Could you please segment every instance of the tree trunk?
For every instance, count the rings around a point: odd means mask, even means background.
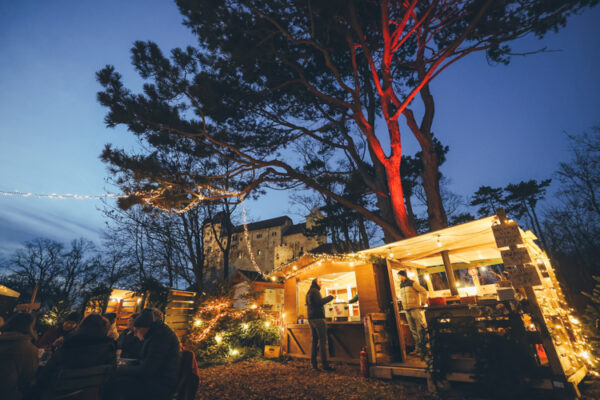
[[[400,173],[400,154],[389,158],[390,163],[386,167],[387,180],[393,209],[394,219],[397,226],[399,226],[403,234],[408,237],[416,236],[416,232],[414,228],[410,223],[406,209]]]
[[[424,168],[421,176],[423,184],[424,191],[426,195],[428,218],[431,231],[446,228],[448,225],[448,221],[441,196],[439,181],[439,169],[437,157],[432,145],[429,152],[427,154],[423,149],[423,162]]]
[[[366,229],[364,218],[362,216],[358,216],[358,226],[361,239],[361,246],[362,248],[360,250],[369,248],[369,240],[368,235]]]
[[[376,195],[377,197],[376,204],[382,218],[389,222],[394,221],[394,214],[390,198],[386,196],[389,192],[386,176],[386,171],[384,166],[380,161],[374,152],[369,142],[367,143],[370,158],[375,172],[374,181],[377,191]],[[365,85],[365,89],[367,97],[367,101],[365,107],[367,111],[367,116],[369,124],[374,128],[376,123],[376,111],[377,103],[370,78],[370,72],[366,70],[367,76]],[[390,243],[396,241],[397,239],[384,230],[384,243]]]
[[[439,181],[440,176],[439,169],[439,162],[435,148],[431,131],[435,109],[435,103],[427,83],[421,90],[420,94],[425,108],[423,118],[419,127],[411,110],[407,109],[404,114],[407,120],[407,124],[419,143],[422,153],[423,171],[421,175],[424,191],[426,196],[428,219],[431,230],[436,230],[444,228],[448,226],[448,221],[441,196]],[[419,71],[420,80],[424,75],[424,71]]]
[[[409,218],[412,225],[416,227],[416,216],[415,216],[412,204],[412,193],[406,190],[405,191],[405,199],[406,207]]]

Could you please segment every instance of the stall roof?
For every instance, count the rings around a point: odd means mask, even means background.
[[[497,247],[492,230],[492,226],[499,223],[498,215],[488,217],[428,233],[359,252],[354,255],[344,255],[356,257],[356,263],[374,257],[390,259],[401,264],[417,268],[426,268],[432,266],[442,265],[441,252],[447,249],[452,263],[469,263],[484,260],[491,260],[500,259],[500,251]],[[340,254],[337,260],[335,255],[306,254],[290,263],[275,270],[287,273],[300,270],[322,259],[326,259],[331,263],[347,263],[351,261]],[[530,231],[525,232],[520,229],[525,244],[535,258],[543,252],[535,243],[536,236]]]
[[[0,285],[0,295],[9,297],[18,298],[20,295],[20,293],[2,285]]]
[[[440,253],[447,249],[452,263],[468,263],[481,260],[500,258],[500,251],[497,247],[492,230],[492,226],[499,223],[499,218],[496,215],[424,234],[396,242],[359,252],[364,255],[385,257],[400,263],[418,268],[425,268],[431,266],[443,264]],[[541,249],[532,241],[537,238],[529,231],[525,232],[520,229],[524,242],[534,255],[541,254]]]

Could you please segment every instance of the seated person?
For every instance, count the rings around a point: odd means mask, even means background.
[[[117,342],[117,349],[121,351],[121,357],[131,359],[139,359],[142,345],[142,343],[136,335],[134,331],[134,323],[135,319],[139,316],[139,313],[134,313],[128,320],[128,326],[119,336]]]
[[[179,340],[175,334],[167,325],[162,322],[162,313],[154,309],[144,309],[134,322],[134,326],[137,335],[142,341],[142,347],[139,362],[134,365],[129,365],[118,368],[114,382],[109,386],[113,393],[109,393],[109,398],[129,400],[142,399],[170,399],[175,390],[179,377],[180,361],[181,353]]]
[[[5,322],[0,331],[0,399],[7,400],[20,400],[28,390],[30,384],[35,376],[38,366],[38,348],[32,343],[37,337],[34,330],[34,319],[31,314],[23,313],[16,313]]]
[[[72,369],[86,368],[103,365],[116,365],[116,347],[115,343],[111,338],[107,337],[108,326],[108,322],[105,318],[98,314],[89,314],[81,323],[74,333],[65,339],[64,343],[52,356],[41,372],[38,377],[38,390],[42,392],[51,391],[53,380],[61,370]]]
[[[61,325],[49,328],[39,340],[36,345],[40,348],[59,348],[66,336],[71,335],[79,323],[80,315],[76,312],[71,312],[66,318]]]
[[[109,328],[107,334],[107,336],[116,341],[118,339],[119,335],[116,325],[116,317],[117,317],[116,313],[105,313],[103,316],[108,320],[109,324]]]

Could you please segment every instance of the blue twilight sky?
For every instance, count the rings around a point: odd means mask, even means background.
[[[107,171],[98,157],[106,142],[132,148],[135,144],[133,138],[122,129],[106,129],[103,122],[105,111],[94,99],[99,87],[94,74],[106,64],[114,64],[129,88],[136,89],[142,84],[130,65],[130,47],[135,40],[154,40],[165,50],[194,43],[194,39],[184,26],[174,3],[167,0],[106,0],[101,2],[88,0],[22,0],[0,2],[0,191],[20,190],[25,192],[93,195],[116,191],[106,183]],[[442,173],[451,178],[451,191],[469,197],[480,185],[503,186],[510,182],[551,177],[559,162],[568,157],[564,132],[579,133],[600,123],[600,79],[597,69],[600,64],[600,7],[570,19],[566,28],[540,42],[530,37],[517,43],[518,50],[528,50],[544,46],[562,51],[515,58],[509,66],[489,66],[482,55],[474,55],[444,72],[431,86],[437,103],[434,131],[451,149]],[[63,241],[82,236],[98,241],[104,226],[100,201],[47,199],[0,196],[0,255],[11,251],[24,241],[37,237],[47,237]],[[253,218],[268,218],[290,213],[291,207],[285,193],[275,192],[250,205],[248,214]],[[417,145],[409,134],[405,134],[406,152],[414,154]]]

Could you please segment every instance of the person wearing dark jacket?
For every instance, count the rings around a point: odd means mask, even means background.
[[[111,338],[107,337],[108,326],[108,322],[105,318],[98,314],[89,314],[81,323],[72,335],[65,339],[64,343],[52,356],[46,365],[41,371],[38,377],[37,389],[41,392],[46,392],[51,391],[55,379],[62,370],[78,369],[104,365],[112,365],[116,367],[116,347],[115,342]]]
[[[27,391],[33,379],[38,368],[38,349],[32,342],[37,338],[34,329],[34,319],[30,314],[24,313],[17,313],[7,320],[0,330],[0,399],[5,400],[20,400]]]
[[[134,323],[136,333],[142,341],[142,346],[139,363],[118,368],[115,381],[112,385],[118,393],[113,393],[111,398],[129,400],[141,399],[164,400],[169,399],[175,391],[179,377],[181,353],[181,348],[179,340],[173,331],[167,325],[162,322],[162,315],[158,310],[150,309],[144,309]]]
[[[79,313],[71,311],[61,325],[49,328],[39,340],[36,345],[40,348],[58,348],[63,343],[65,338],[72,334],[79,323],[80,317]]]
[[[131,315],[128,321],[128,328],[122,331],[117,340],[117,350],[121,350],[120,358],[128,359],[139,359],[141,351],[142,343],[135,333],[134,328],[134,323],[135,319],[139,316],[139,313],[135,313]]]
[[[327,332],[324,309],[324,305],[334,299],[332,295],[322,298],[320,291],[321,285],[320,279],[315,278],[312,282],[310,287],[306,295],[306,301],[308,318],[312,336],[311,357],[311,363],[313,368],[318,370],[317,357],[317,348],[320,348],[321,360],[323,366],[323,370],[331,370],[327,360]]]

